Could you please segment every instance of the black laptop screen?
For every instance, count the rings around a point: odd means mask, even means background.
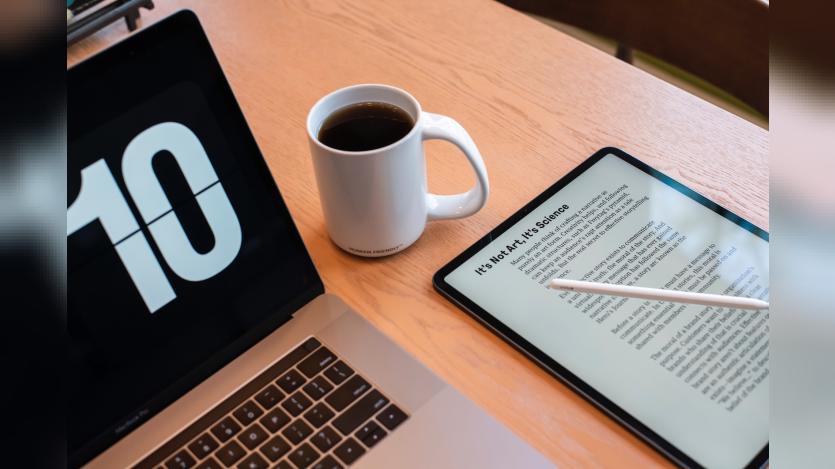
[[[68,71],[68,124],[67,239],[69,360],[68,439],[71,465],[79,465],[123,436],[288,319],[292,312],[322,291],[322,284],[195,16],[183,11]],[[276,155],[276,171],[281,171],[280,155]]]

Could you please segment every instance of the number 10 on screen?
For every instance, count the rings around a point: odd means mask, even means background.
[[[240,249],[242,238],[240,223],[201,142],[191,130],[179,123],[168,122],[155,125],[143,131],[128,144],[121,162],[124,181],[130,195],[169,268],[182,279],[197,282],[210,278],[222,271],[235,259]],[[101,159],[81,170],[81,188],[77,197],[67,210],[67,237],[98,219],[151,314],[177,297],[176,293],[151,248],[105,160]],[[152,167],[153,157],[162,151],[168,151],[174,156],[213,234],[214,246],[206,253],[198,253],[189,241],[181,224]]]

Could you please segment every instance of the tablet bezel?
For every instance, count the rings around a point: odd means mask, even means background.
[[[538,365],[676,464],[682,467],[703,468],[699,463],[610,400],[559,363],[445,281],[448,275],[535,209],[607,155],[613,155],[651,176],[764,240],[769,242],[769,236],[767,232],[618,148],[608,147],[598,151],[519,210],[436,272],[432,279],[435,289]],[[768,463],[768,442],[744,468],[749,469],[763,467]]]

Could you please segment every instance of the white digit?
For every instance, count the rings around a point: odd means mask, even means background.
[[[111,242],[115,244],[134,232],[138,231],[139,227],[105,160],[101,159],[92,164],[81,171],[81,185],[79,193],[76,199],[67,211],[67,232],[68,236],[98,218]]]
[[[176,274],[184,279],[196,282],[210,278],[220,272],[234,260],[240,248],[242,239],[241,229],[233,208],[220,183],[218,183],[197,196],[196,199],[208,222],[215,239],[214,249],[205,254],[201,254],[194,250],[174,212],[169,213],[149,225],[150,230],[167,263]]]
[[[177,297],[161,266],[155,257],[147,240],[142,232],[138,232],[115,246],[115,248],[151,314]]]
[[[200,141],[190,129],[178,123],[168,122],[155,125],[136,136],[127,146],[122,162],[122,166],[125,183],[145,222],[149,224],[149,228],[166,262],[178,276],[191,281],[201,281],[216,275],[233,261],[240,249],[242,238],[241,227],[229,200]],[[189,241],[166,196],[153,170],[152,159],[164,149],[173,155],[184,175],[192,193],[197,194],[197,201],[212,231],[214,238],[214,246],[209,252],[202,254],[196,251]]]
[[[77,198],[67,210],[67,237],[98,218],[111,243],[116,244],[116,250],[146,305],[152,313],[175,298],[175,293],[153,253],[144,235],[139,229],[138,225],[106,162],[102,158],[81,171],[81,187]]]
[[[173,208],[157,178],[152,165],[154,157],[162,151],[169,151],[177,162],[193,194],[197,194],[219,180],[201,143],[195,134],[181,123],[167,122],[155,125],[138,134],[127,146],[122,161],[122,170],[124,181],[145,222],[150,223]]]

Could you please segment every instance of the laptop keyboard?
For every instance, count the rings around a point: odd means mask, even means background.
[[[135,468],[200,469],[271,469],[334,469],[348,467],[369,451],[407,418],[407,414],[334,353],[313,337],[303,343],[138,464]]]

